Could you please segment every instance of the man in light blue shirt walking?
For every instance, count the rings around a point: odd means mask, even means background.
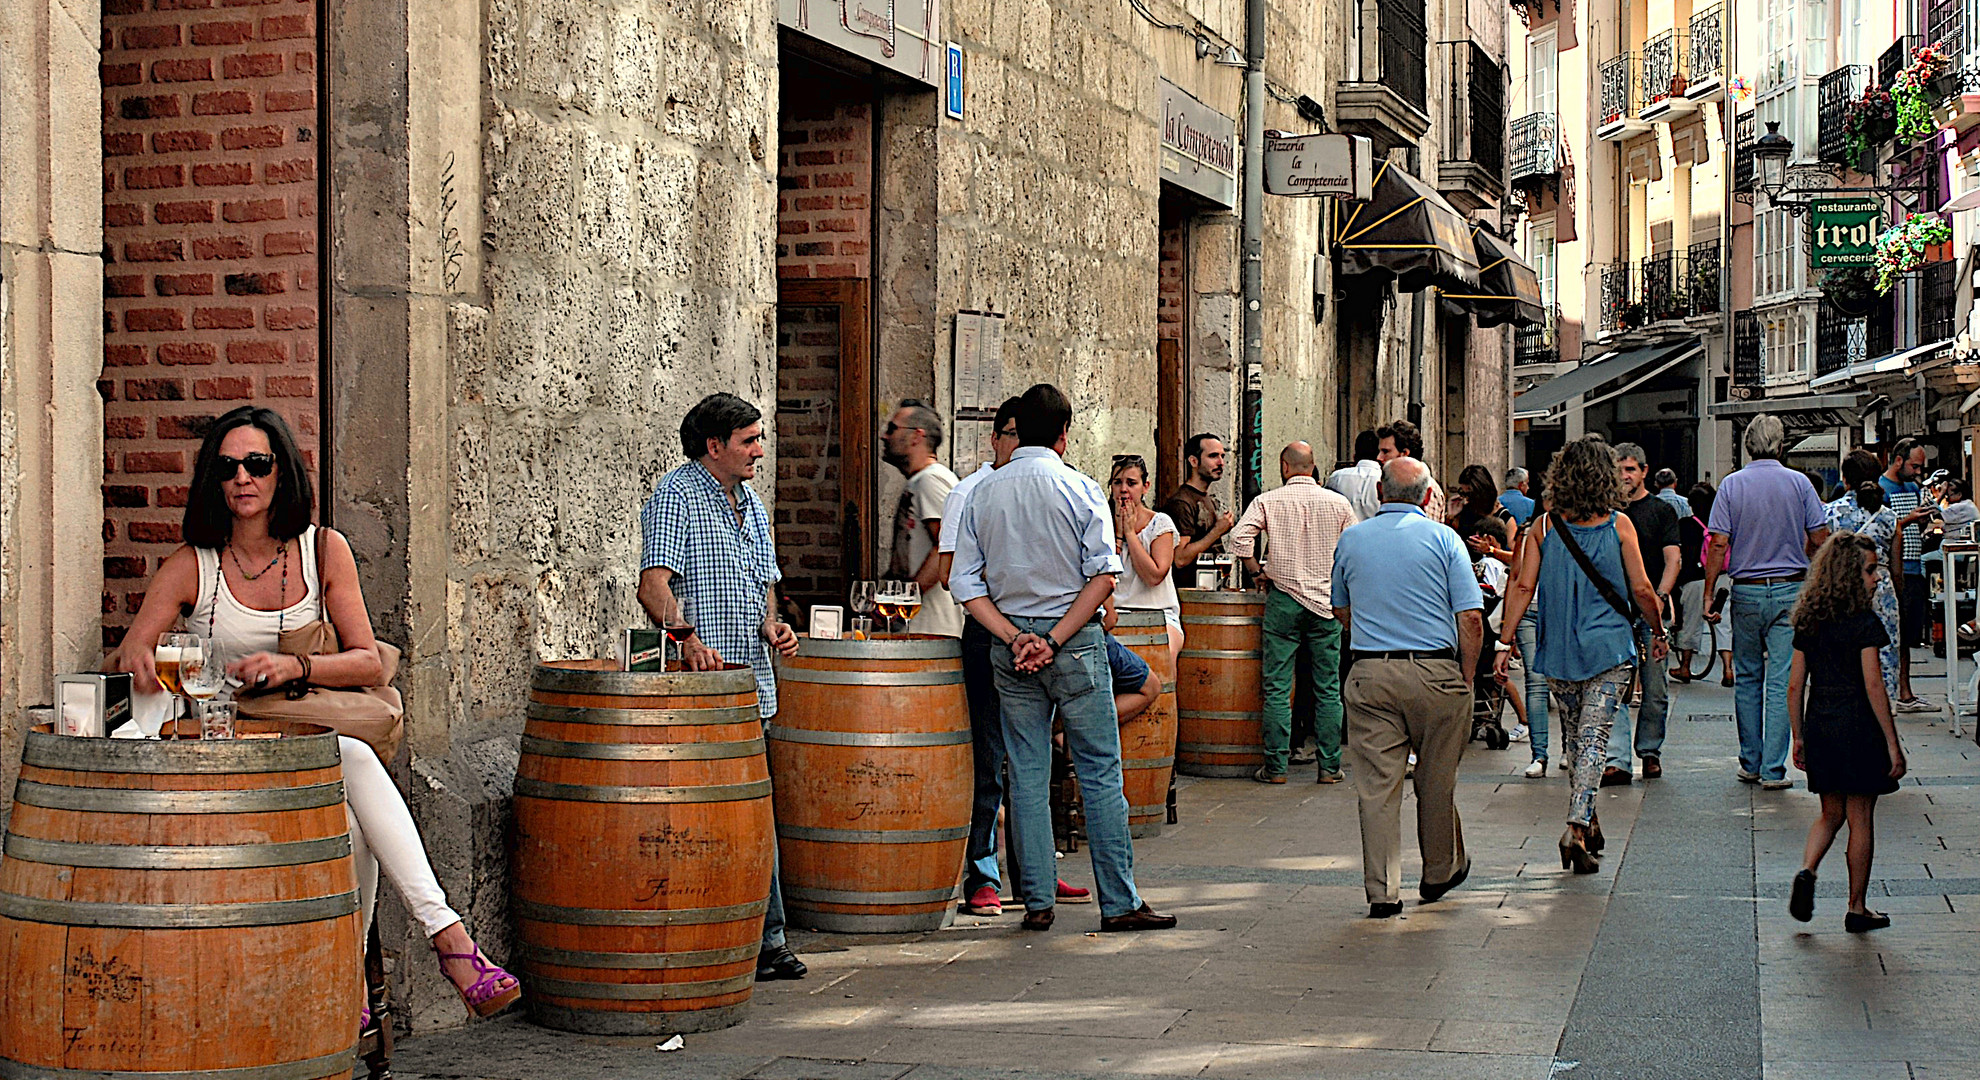
[[[1019,848],[1018,882],[1026,901],[1025,929],[1047,931],[1054,921],[1056,873],[1049,801],[1053,712],[1056,707],[1081,787],[1092,864],[1100,900],[1102,932],[1168,929],[1177,920],[1152,912],[1135,889],[1119,737],[1105,641],[1097,615],[1123,569],[1114,548],[1111,514],[1100,485],[1062,462],[1072,410],[1062,391],[1041,383],[1023,394],[1015,417],[1020,445],[1007,465],[979,481],[963,507],[950,579],[951,593],[995,640],[991,655],[1004,730]]]
[[[1483,641],[1482,595],[1465,546],[1455,531],[1425,516],[1431,486],[1427,467],[1411,455],[1384,464],[1383,503],[1375,517],[1346,529],[1335,548],[1331,594],[1334,616],[1351,627],[1352,663],[1345,688],[1348,752],[1354,775],[1362,837],[1365,888],[1372,919],[1400,915],[1400,808],[1408,755],[1415,751],[1418,835],[1423,864],[1419,893],[1423,902],[1434,902],[1466,879],[1470,868],[1454,798],[1456,771],[1469,735],[1471,680]]]

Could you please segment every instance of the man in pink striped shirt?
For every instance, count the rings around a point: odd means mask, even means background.
[[[1358,520],[1349,500],[1316,482],[1312,449],[1306,442],[1294,442],[1281,451],[1282,486],[1255,499],[1229,535],[1229,547],[1267,588],[1263,650],[1263,734],[1267,762],[1253,777],[1263,783],[1285,783],[1290,749],[1295,658],[1302,643],[1311,651],[1312,724],[1318,746],[1318,783],[1340,782],[1343,721],[1339,672],[1342,631],[1329,603],[1334,555],[1341,534]],[[1268,540],[1264,566],[1257,557],[1260,534]]]

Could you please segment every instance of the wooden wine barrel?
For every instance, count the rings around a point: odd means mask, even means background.
[[[1175,769],[1185,775],[1211,777],[1249,776],[1265,763],[1262,729],[1262,689],[1261,685],[1264,595],[1261,591],[1221,591],[1179,590],[1186,641],[1178,663],[1178,743]]]
[[[1177,681],[1166,614],[1159,612],[1121,612],[1113,636],[1151,666],[1163,689],[1157,700],[1139,716],[1120,728],[1124,787],[1129,805],[1130,836],[1141,838],[1160,836],[1167,813],[1167,800],[1172,781],[1178,735]]]
[[[772,772],[778,779],[776,803],[783,899],[791,923],[833,932],[903,932],[938,929],[951,922],[969,828],[973,795],[973,752],[958,640],[924,635],[855,641],[802,640],[797,655],[781,663],[779,712],[768,732]]]
[[[337,738],[320,726],[242,720],[241,734],[283,736],[208,743],[81,738],[55,735],[43,724],[28,734],[0,866],[0,1077],[77,1078],[216,1075],[235,1080],[308,1080],[351,1076],[362,994],[360,917]]]
[[[535,668],[515,787],[516,847],[511,906],[518,925],[520,974],[533,1020],[551,1028],[591,1034],[665,1034],[714,1030],[741,1022],[751,995],[772,869],[772,807],[754,674],[747,666],[706,673],[621,673],[610,659],[540,663]]]

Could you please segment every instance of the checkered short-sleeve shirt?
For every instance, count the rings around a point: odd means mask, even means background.
[[[699,462],[689,462],[664,476],[641,511],[642,570],[664,567],[672,572],[671,588],[695,625],[698,637],[729,663],[750,665],[756,677],[760,715],[768,719],[778,711],[774,658],[760,631],[766,616],[766,589],[781,580],[770,521],[762,502],[746,484],[737,487],[739,515],[718,481]]]

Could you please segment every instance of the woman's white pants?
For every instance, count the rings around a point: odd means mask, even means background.
[[[347,800],[347,809],[357,873],[364,934],[368,935],[373,917],[380,868],[400,893],[412,915],[429,937],[460,921],[460,916],[450,907],[434,873],[405,800],[372,749],[360,740],[339,736]]]

